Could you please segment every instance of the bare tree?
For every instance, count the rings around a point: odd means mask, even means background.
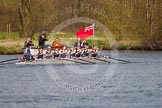
[[[19,12],[19,19],[20,17],[19,22],[20,20],[19,24],[19,28],[20,36],[23,37],[28,37],[28,36],[32,37],[33,32],[34,33],[32,29],[30,28],[31,26],[30,27],[31,23],[31,5],[32,1],[30,0],[21,0],[20,4],[19,5],[18,14]]]

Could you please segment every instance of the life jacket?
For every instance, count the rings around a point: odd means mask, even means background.
[[[63,45],[58,41],[54,41],[52,44],[52,48],[57,48],[62,49],[63,47]]]

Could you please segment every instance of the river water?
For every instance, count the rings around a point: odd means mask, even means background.
[[[113,64],[109,64],[105,63],[101,64],[71,65],[17,65],[13,63],[0,64],[0,108],[162,108],[162,52],[142,51],[129,51],[111,52],[103,51],[102,54],[107,54],[123,60],[131,61],[134,63],[128,63],[118,62],[112,59]],[[5,60],[15,58],[20,55],[0,55],[0,60]]]

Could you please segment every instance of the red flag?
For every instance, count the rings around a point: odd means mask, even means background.
[[[94,24],[92,25],[82,29],[77,32],[76,33],[77,38],[79,38],[83,39],[94,35]]]

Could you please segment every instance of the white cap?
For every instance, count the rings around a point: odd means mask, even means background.
[[[51,47],[49,46],[46,48],[51,49]]]

